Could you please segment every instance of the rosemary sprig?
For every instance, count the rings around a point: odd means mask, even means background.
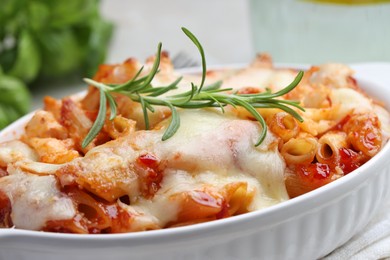
[[[101,130],[104,124],[106,116],[107,102],[110,109],[110,120],[114,119],[117,113],[116,104],[114,99],[111,93],[117,93],[125,95],[135,102],[139,102],[142,107],[146,129],[149,129],[149,124],[148,111],[154,112],[154,106],[166,106],[172,111],[171,120],[162,137],[163,141],[168,139],[174,135],[180,126],[180,118],[176,108],[193,109],[212,107],[220,108],[224,113],[224,106],[229,105],[236,107],[242,107],[248,111],[260,124],[262,128],[259,138],[255,145],[260,145],[266,136],[267,130],[267,126],[264,119],[256,109],[259,108],[277,108],[283,110],[302,122],[302,118],[291,106],[303,111],[305,110],[299,106],[299,102],[288,100],[282,100],[277,98],[293,90],[303,77],[303,71],[299,72],[294,80],[288,86],[273,94],[270,90],[261,93],[249,94],[229,93],[233,89],[221,89],[222,82],[217,82],[208,86],[203,86],[206,78],[206,65],[204,52],[202,46],[194,35],[187,28],[182,28],[183,31],[196,46],[200,53],[202,60],[202,78],[199,87],[191,82],[191,89],[180,94],[160,96],[176,88],[182,78],[179,78],[167,86],[158,87],[154,87],[150,84],[158,71],[160,60],[162,44],[158,43],[157,54],[152,69],[146,76],[140,77],[143,67],[138,72],[132,79],[125,83],[121,84],[105,84],[89,79],[84,79],[85,82],[97,88],[100,92],[100,103],[98,115],[92,127],[82,143],[82,147],[86,147],[98,134]]]

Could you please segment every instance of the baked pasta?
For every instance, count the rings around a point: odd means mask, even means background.
[[[363,164],[380,151],[390,135],[390,115],[381,103],[371,98],[359,87],[350,68],[339,63],[311,67],[294,90],[280,98],[286,100],[298,100],[305,111],[295,110],[304,120],[300,122],[290,114],[277,108],[257,108],[269,128],[267,134],[260,146],[255,144],[262,126],[243,107],[225,106],[223,112],[219,108],[177,109],[182,123],[175,134],[167,140],[162,141],[162,137],[171,119],[171,110],[162,106],[156,106],[153,113],[149,112],[149,129],[145,129],[144,110],[140,104],[123,95],[114,95],[118,115],[110,121],[108,110],[102,129],[87,146],[81,145],[97,116],[100,104],[98,90],[91,86],[83,97],[66,97],[60,100],[49,97],[44,98],[44,109],[37,111],[26,125],[24,133],[19,139],[0,144],[0,227],[57,232],[82,233],[115,233],[152,230],[186,225],[215,220],[262,209],[308,192],[344,176]],[[223,80],[222,88],[231,88],[231,92],[247,94],[264,92],[266,88],[276,92],[290,83],[297,74],[297,70],[274,68],[269,55],[259,55],[251,65],[241,69],[208,70],[205,84]],[[128,59],[124,63],[115,65],[101,65],[93,80],[108,84],[122,83],[132,79],[142,66],[136,59]],[[159,73],[153,78],[152,85],[156,87],[169,84],[181,75],[174,69],[167,53],[162,52]],[[199,74],[184,75],[177,91],[188,88],[191,82],[200,80]],[[151,70],[155,57],[147,60],[141,73],[145,75]]]

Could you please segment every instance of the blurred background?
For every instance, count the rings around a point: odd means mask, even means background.
[[[196,35],[204,47],[208,64],[240,62],[246,62],[253,57],[253,47],[250,23],[249,8],[249,2],[238,0],[215,0],[211,1],[203,0],[194,1],[188,0],[143,1],[135,0],[128,1],[118,0],[106,0],[101,2],[102,15],[111,21],[116,25],[112,40],[112,44],[107,58],[108,62],[117,62],[133,56],[142,60],[155,53],[158,42],[163,42],[163,49],[168,50],[172,58],[179,53],[185,53],[194,60],[200,59],[197,49],[181,31],[181,27],[186,27]]]
[[[93,75],[99,63],[119,63],[130,57],[135,57],[142,61],[155,53],[158,42],[163,42],[163,49],[168,51],[177,64],[181,66],[199,64],[200,59],[197,49],[181,31],[182,26],[191,30],[198,38],[204,47],[208,65],[250,62],[257,52],[269,52],[276,62],[301,63],[345,62],[390,62],[390,0],[213,0],[167,0],[163,1],[139,0],[71,0],[63,1],[41,0],[0,0],[0,129],[25,113],[41,106],[41,100],[44,95],[50,95],[58,98],[86,88],[80,78]]]

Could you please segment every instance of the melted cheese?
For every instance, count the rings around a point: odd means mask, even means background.
[[[390,114],[387,110],[382,107],[377,105],[373,105],[374,109],[374,111],[378,117],[378,118],[381,123],[381,127],[383,138],[383,145],[385,145],[385,144],[390,137]]]
[[[13,163],[23,159],[24,160],[30,160],[35,161],[39,158],[37,153],[27,145],[21,141],[15,140],[16,141],[11,141],[0,144],[0,166],[5,167],[10,163]]]
[[[180,169],[192,172],[198,172],[211,171],[221,176],[231,176],[243,173],[244,175],[252,176],[258,180],[270,196],[275,196],[275,198],[284,198],[283,182],[284,162],[277,150],[276,140],[270,131],[263,143],[257,147],[255,145],[260,132],[260,127],[257,122],[239,119],[222,114],[218,111],[195,110],[187,110],[180,113],[181,122],[181,126],[175,135],[170,139],[163,142],[159,141],[155,146],[155,153],[161,158],[168,161],[168,168]],[[267,187],[272,186],[272,191]]]
[[[269,132],[263,143],[258,147],[254,146],[260,131],[259,123],[227,116],[211,110],[186,110],[180,112],[181,126],[173,137],[165,141],[161,141],[161,137],[164,127],[150,138],[150,132],[144,132],[142,138],[136,139],[135,146],[143,152],[154,153],[160,159],[167,162],[167,168],[164,173],[164,177],[161,187],[152,200],[144,199],[138,199],[131,205],[144,215],[149,215],[150,219],[154,219],[158,225],[162,226],[176,219],[180,206],[170,199],[173,195],[187,191],[198,190],[207,185],[220,189],[229,183],[238,182],[244,182],[248,184],[248,189],[256,194],[249,208],[255,210],[269,206],[288,199],[284,183],[284,176],[285,164],[278,152],[275,137]]]
[[[330,64],[324,64],[318,67],[318,71],[313,74],[310,79],[310,82],[316,84],[323,84],[329,87],[336,88],[341,88],[348,87],[349,83],[348,80],[353,74],[353,70],[347,66],[343,64],[337,64],[334,63]]]
[[[39,176],[31,174],[27,174],[18,169],[9,167],[8,172],[11,174],[0,179],[0,190],[8,196],[11,202],[12,208],[11,218],[15,226],[22,229],[39,230],[44,227],[47,221],[52,220],[64,220],[73,218],[76,213],[73,203],[69,198],[63,197],[58,189],[56,180],[54,176]]]
[[[223,81],[223,88],[232,88],[236,90],[244,87],[271,88],[275,92],[285,87],[291,83],[294,79],[297,73],[291,70],[278,70],[263,68],[250,67],[240,71]]]
[[[333,110],[334,116],[332,117],[337,118],[340,120],[350,113],[365,113],[373,110],[373,108],[371,100],[355,90],[348,88],[339,88],[337,89],[331,89],[330,94],[330,99],[333,106],[338,108]]]
[[[142,226],[137,220],[143,223],[153,223],[161,228],[169,222],[176,221],[181,206],[171,199],[175,194],[199,190],[203,187],[208,186],[217,190],[230,183],[239,182],[247,183],[249,191],[254,193],[254,198],[249,208],[255,210],[275,204],[288,199],[284,181],[285,164],[277,149],[277,140],[269,131],[266,138],[260,146],[254,147],[261,130],[259,123],[222,114],[216,110],[180,110],[181,125],[176,134],[166,141],[160,140],[169,122],[168,120],[161,123],[156,130],[146,131],[138,131],[124,138],[118,139],[92,149],[82,158],[78,158],[62,167],[58,172],[74,174],[78,184],[111,202],[125,194],[130,198],[131,206],[121,204],[122,208],[129,211],[135,218],[134,225]],[[145,154],[154,154],[164,167],[162,180],[160,189],[151,198],[143,197],[141,189],[142,181],[134,167],[139,156]],[[61,181],[68,178],[59,177]]]
[[[116,140],[97,147],[89,151],[85,156],[86,157],[76,159],[58,171],[68,172],[76,176],[77,182],[78,184],[83,186],[90,191],[100,196],[108,201],[113,201],[117,198],[126,194],[132,197],[135,197],[139,195],[138,181],[136,175],[132,166],[138,155],[127,141],[123,139]],[[61,181],[68,181],[69,179],[60,174]]]
[[[333,89],[331,92],[331,96],[330,97],[333,105],[334,104],[339,104],[346,110],[354,110],[356,113],[369,111],[372,110],[372,104],[370,100],[360,93],[355,90],[348,88],[341,88],[337,89]]]

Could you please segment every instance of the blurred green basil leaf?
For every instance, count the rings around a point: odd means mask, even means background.
[[[4,127],[29,111],[30,106],[30,102],[31,96],[25,84],[20,79],[0,73],[0,128]]]
[[[23,83],[34,84],[40,79],[60,79],[72,74],[79,74],[91,76],[95,73],[98,65],[104,61],[114,26],[100,15],[99,0],[0,0],[0,68],[4,69],[1,79],[2,88],[5,88],[5,84],[11,84],[6,96],[13,101],[16,97],[10,98],[11,89],[17,89],[26,101],[19,104],[3,103],[7,102],[4,97],[0,97],[0,130],[3,126],[2,122],[9,122],[13,118],[27,112],[30,97]]]
[[[56,77],[65,75],[80,67],[81,65],[81,51],[78,45],[75,35],[71,29],[66,28],[66,29],[52,31],[46,32],[40,36],[39,40],[42,54],[42,65],[41,72],[43,76],[48,77]]]
[[[109,45],[113,30],[113,24],[104,20],[99,19],[95,19],[91,22],[90,31],[90,35],[88,38],[87,49],[85,53],[86,57],[85,58],[85,72],[87,76],[92,76],[96,73],[97,65],[103,63],[106,57],[106,51]]]
[[[17,55],[17,49],[15,48],[8,48],[10,49],[6,49],[1,52],[0,53],[0,67],[7,68],[11,68],[15,62]]]
[[[27,2],[27,0],[1,0],[0,3],[0,30],[9,32],[14,32],[18,26],[19,21],[20,17],[20,11],[23,10]]]
[[[41,56],[38,47],[34,38],[29,31],[25,30],[20,34],[19,43],[17,47],[17,55],[16,60],[9,72],[8,71],[9,75],[16,77],[26,82],[30,82],[35,79],[38,73],[41,66]]]
[[[99,1],[95,0],[60,0],[58,1],[46,0],[47,6],[49,7],[51,16],[50,26],[54,28],[62,28],[82,23],[89,20],[93,16],[94,16],[98,7]]]
[[[45,30],[48,28],[50,21],[51,16],[50,11],[50,10],[47,5],[41,2],[37,1],[30,1],[26,7],[27,7],[27,12],[29,24],[28,27],[33,31],[39,34],[40,32]]]

